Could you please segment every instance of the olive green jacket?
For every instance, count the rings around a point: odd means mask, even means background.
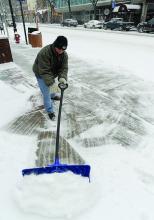
[[[67,81],[68,63],[68,56],[66,52],[62,53],[63,54],[58,55],[55,51],[53,44],[50,44],[41,49],[36,58],[33,65],[33,72],[35,73],[36,77],[41,78],[45,81],[46,85],[49,86],[51,85],[56,81],[54,80],[56,77],[61,78],[65,78]]]

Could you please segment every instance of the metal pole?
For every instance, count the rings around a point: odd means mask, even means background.
[[[68,85],[69,84],[65,84],[59,83],[59,85],[58,85],[61,91],[61,95],[59,107],[58,117],[57,126],[56,138],[56,142],[55,157],[55,163],[58,164],[59,164],[59,148],[60,150],[59,144],[60,128],[61,114],[62,106],[63,98],[64,90],[67,89]]]
[[[39,25],[38,27],[39,20],[37,10],[37,4],[35,4],[35,21],[37,30],[39,30]]]
[[[24,18],[22,4],[22,0],[19,0],[20,4],[21,12],[23,24],[25,37],[26,44],[28,44],[26,31]]]
[[[17,30],[14,16],[12,5],[11,0],[7,0],[9,1],[10,10],[12,18],[13,25],[13,29],[15,33]]]
[[[143,3],[141,17],[141,22],[144,22],[146,19],[147,14],[148,4],[146,1],[147,0],[144,0]]]

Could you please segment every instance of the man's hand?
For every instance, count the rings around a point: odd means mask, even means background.
[[[67,84],[67,80],[66,82],[65,78],[61,78],[60,77],[59,82],[63,84]]]

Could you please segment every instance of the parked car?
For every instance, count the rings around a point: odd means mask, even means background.
[[[69,26],[77,27],[78,23],[79,22],[75,19],[66,19],[64,20],[63,20],[61,24],[62,26],[66,26],[71,27]]]
[[[112,30],[116,29],[121,30],[126,30],[126,31],[131,29],[133,27],[134,23],[135,22],[127,22],[123,21],[123,18],[112,18],[110,21],[106,22],[104,22],[103,27],[105,29],[110,29]]]
[[[84,24],[84,28],[99,28],[99,29],[103,28],[103,23],[97,20],[90,20],[89,22],[85,23]]]
[[[146,22],[142,22],[137,25],[137,28],[138,32],[142,33],[143,32],[154,32],[154,18],[150,19],[150,20]]]

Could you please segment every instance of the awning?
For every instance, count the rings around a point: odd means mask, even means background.
[[[135,10],[140,10],[141,8],[141,6],[139,5],[128,4],[124,4],[126,7],[128,11]],[[119,7],[121,6],[116,6],[113,10],[112,12],[119,12]]]

